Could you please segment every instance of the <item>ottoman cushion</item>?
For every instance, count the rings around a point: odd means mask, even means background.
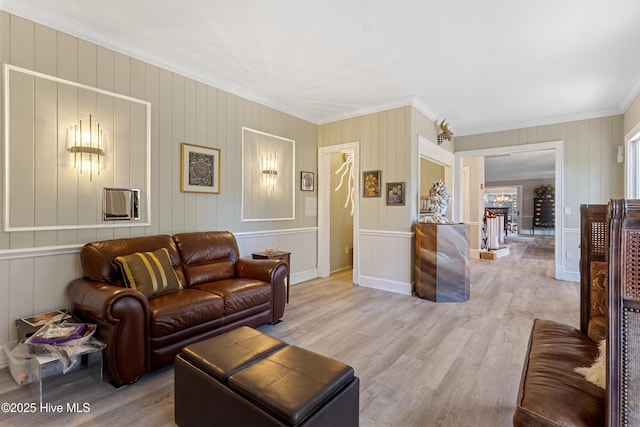
[[[244,326],[226,333],[185,347],[181,353],[184,358],[221,382],[226,382],[228,377],[259,359],[287,345],[285,342],[246,326]]]
[[[345,386],[354,380],[354,369],[343,363],[296,346],[288,346],[231,375],[228,380],[229,387],[239,394],[263,407],[292,425],[296,425],[327,402]]]

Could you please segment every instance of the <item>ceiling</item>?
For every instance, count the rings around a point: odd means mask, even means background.
[[[180,1],[130,0],[0,0],[0,9],[18,15],[319,124],[404,105],[413,105],[436,122],[445,117],[457,135],[478,133],[623,113],[640,90],[640,0],[541,0],[528,2],[507,0],[393,0],[317,0],[186,0]]]

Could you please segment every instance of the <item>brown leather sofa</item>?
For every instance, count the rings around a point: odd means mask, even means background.
[[[283,316],[286,296],[285,281],[288,271],[288,265],[282,260],[257,260],[240,258],[236,240],[231,232],[213,231],[116,239],[85,244],[80,255],[84,277],[71,282],[67,290],[75,315],[83,320],[97,324],[96,337],[107,345],[104,351],[105,374],[114,384],[127,384],[135,382],[140,376],[173,362],[175,357],[185,346],[244,325],[253,327],[276,322]],[[182,289],[148,298],[138,291],[126,287],[116,257],[141,252],[151,252],[163,248],[167,248],[171,266],[175,272]]]

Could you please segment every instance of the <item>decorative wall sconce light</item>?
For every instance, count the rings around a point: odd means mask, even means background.
[[[91,182],[95,174],[100,174],[104,155],[103,142],[104,135],[103,130],[98,122],[94,121],[91,115],[87,119],[81,119],[78,124],[70,128],[70,140],[71,144],[69,151],[73,156],[74,167],[79,170],[81,174],[88,172]]]
[[[274,189],[277,183],[278,167],[278,156],[276,151],[272,154],[262,156],[262,170],[263,182],[267,185]]]
[[[624,163],[624,147],[622,146],[618,146],[617,149],[617,154],[616,159],[618,163]]]
[[[443,140],[451,141],[451,139],[454,135],[454,133],[451,129],[449,124],[447,123],[445,119],[443,119],[440,124],[440,128],[441,132],[438,134],[437,139],[438,145],[442,144]]]

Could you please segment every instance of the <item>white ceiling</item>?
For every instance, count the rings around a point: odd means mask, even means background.
[[[445,117],[457,135],[520,127],[623,113],[640,89],[640,0],[544,0],[532,1],[494,0],[323,0],[186,0],[178,1],[156,0],[0,0],[0,9],[52,27],[316,123],[321,123],[412,103],[435,121]]]

